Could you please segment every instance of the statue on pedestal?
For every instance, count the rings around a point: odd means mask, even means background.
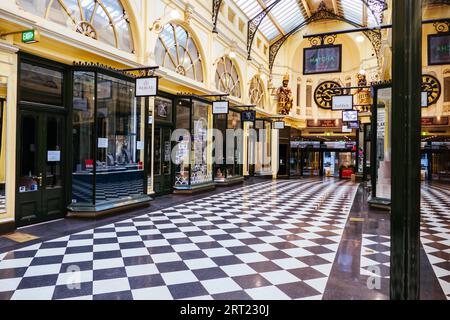
[[[277,106],[277,112],[282,115],[288,115],[293,106],[293,101],[292,90],[288,87],[289,81],[289,76],[287,73],[283,78],[282,86],[279,87],[276,93],[278,99]]]
[[[369,111],[370,106],[372,102],[371,101],[370,91],[369,88],[358,88],[356,94],[356,104],[360,107],[360,111],[366,112]],[[367,86],[367,84],[366,75],[362,74],[358,74],[357,77],[358,82],[358,86]]]

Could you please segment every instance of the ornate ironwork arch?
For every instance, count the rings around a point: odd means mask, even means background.
[[[277,0],[260,12],[254,17],[250,20],[248,22],[247,44],[248,61],[249,60],[251,60],[251,51],[254,38],[259,27],[263,20],[267,15],[281,0]]]
[[[217,29],[217,25],[220,8],[223,1],[224,0],[212,0],[212,16],[213,28],[212,32],[214,33],[218,33]]]
[[[269,66],[270,70],[272,70],[275,59],[281,47],[290,36],[294,34],[302,28],[308,24],[322,20],[336,20],[344,22],[349,24],[357,28],[360,28],[364,26],[347,19],[343,16],[335,14],[333,11],[327,8],[325,3],[323,1],[314,13],[308,19],[304,21],[288,33],[284,35],[272,44],[269,49]],[[377,29],[366,31],[363,32],[372,44],[379,63],[380,63],[381,59],[380,51],[381,49],[381,31]]]

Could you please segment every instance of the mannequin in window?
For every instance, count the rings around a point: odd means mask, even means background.
[[[130,153],[128,149],[127,144],[128,143],[124,142],[121,149],[121,156],[123,160],[123,163],[126,164],[130,163]]]

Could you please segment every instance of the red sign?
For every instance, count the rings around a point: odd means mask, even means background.
[[[336,119],[330,120],[326,119],[328,120],[307,120],[307,127],[324,128],[337,128],[342,127],[342,124],[340,119]]]
[[[445,125],[449,125],[449,118],[447,117],[427,117],[421,119],[421,126],[423,127],[428,126]]]

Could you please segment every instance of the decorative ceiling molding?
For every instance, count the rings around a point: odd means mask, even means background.
[[[372,13],[375,17],[379,25],[382,24],[384,17],[384,11],[387,10],[388,6],[387,4],[387,0],[361,0]]]
[[[281,47],[290,36],[291,36],[307,25],[321,20],[336,20],[344,22],[349,24],[357,28],[362,28],[363,26],[347,19],[344,16],[335,14],[333,10],[328,8],[325,3],[322,1],[316,11],[306,20],[300,24],[291,31],[283,36],[277,40],[270,46],[269,51],[269,69],[272,70],[275,59]],[[373,30],[365,31],[363,32],[372,44],[379,63],[380,64],[381,60],[381,56],[380,52],[382,35],[380,30],[375,29]],[[374,1],[382,1],[380,0],[371,0]]]

